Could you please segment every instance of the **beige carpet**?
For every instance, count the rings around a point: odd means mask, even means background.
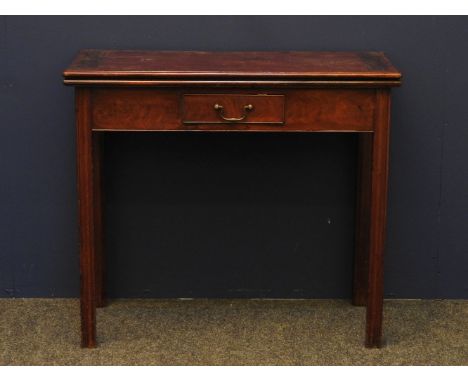
[[[79,346],[79,304],[77,299],[0,299],[0,364],[5,365],[468,365],[468,301],[385,300],[384,332],[387,345],[381,349],[367,349],[363,347],[365,314],[365,308],[351,306],[348,301],[332,300],[114,300],[108,307],[98,309],[98,334],[99,348],[82,350]]]

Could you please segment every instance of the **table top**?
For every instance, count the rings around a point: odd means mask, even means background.
[[[63,73],[65,80],[82,79],[130,79],[189,79],[193,80],[212,79],[285,79],[354,81],[352,80],[399,82],[401,74],[382,52],[329,52],[307,51],[277,51],[273,52],[263,51],[229,52],[175,51],[99,50],[82,50]]]

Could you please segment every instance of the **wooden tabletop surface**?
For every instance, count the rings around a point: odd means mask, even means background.
[[[382,52],[335,52],[297,51],[269,52],[265,51],[229,52],[173,51],[90,50],[81,50],[64,74],[65,79],[97,79],[101,78],[128,79],[159,79],[163,78],[194,79],[220,79],[224,78],[235,79],[250,78],[269,79],[274,78],[299,79],[379,80],[399,81],[401,74],[390,62]]]

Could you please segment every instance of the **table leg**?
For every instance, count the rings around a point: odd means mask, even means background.
[[[369,245],[370,204],[371,186],[372,140],[372,133],[358,133],[357,177],[356,204],[356,211],[355,228],[356,226],[355,239],[354,274],[353,281],[353,292],[352,301],[353,305],[362,306],[367,305],[368,271]]]
[[[96,274],[95,265],[95,244],[94,211],[93,166],[93,151],[91,121],[90,98],[90,90],[86,88],[76,88],[75,92],[76,122],[77,169],[79,219],[80,247],[80,295],[81,317],[81,346],[90,348],[96,346],[96,323],[95,278]]]
[[[367,309],[366,332],[366,347],[381,347],[383,308],[383,261],[385,237],[386,223],[388,168],[390,117],[390,90],[377,90],[377,98],[374,129],[372,147],[372,163],[370,209],[370,231],[369,254],[368,292]]]
[[[96,259],[95,274],[95,299],[97,307],[103,307],[106,305],[105,292],[105,267],[103,226],[102,203],[103,199],[102,184],[102,163],[101,159],[102,155],[103,133],[97,132],[93,132],[93,149],[94,201],[94,220],[95,242],[95,255]]]

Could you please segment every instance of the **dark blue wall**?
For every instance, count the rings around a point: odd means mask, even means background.
[[[468,17],[0,17],[0,296],[76,296],[78,292],[78,266],[73,97],[73,90],[62,85],[61,73],[80,48],[211,50],[384,50],[404,75],[404,87],[394,90],[385,294],[394,298],[468,298],[468,48]],[[356,143],[353,135],[262,135],[132,134],[108,136],[105,143],[107,239],[109,263],[108,285],[111,296],[349,297],[351,284]]]

